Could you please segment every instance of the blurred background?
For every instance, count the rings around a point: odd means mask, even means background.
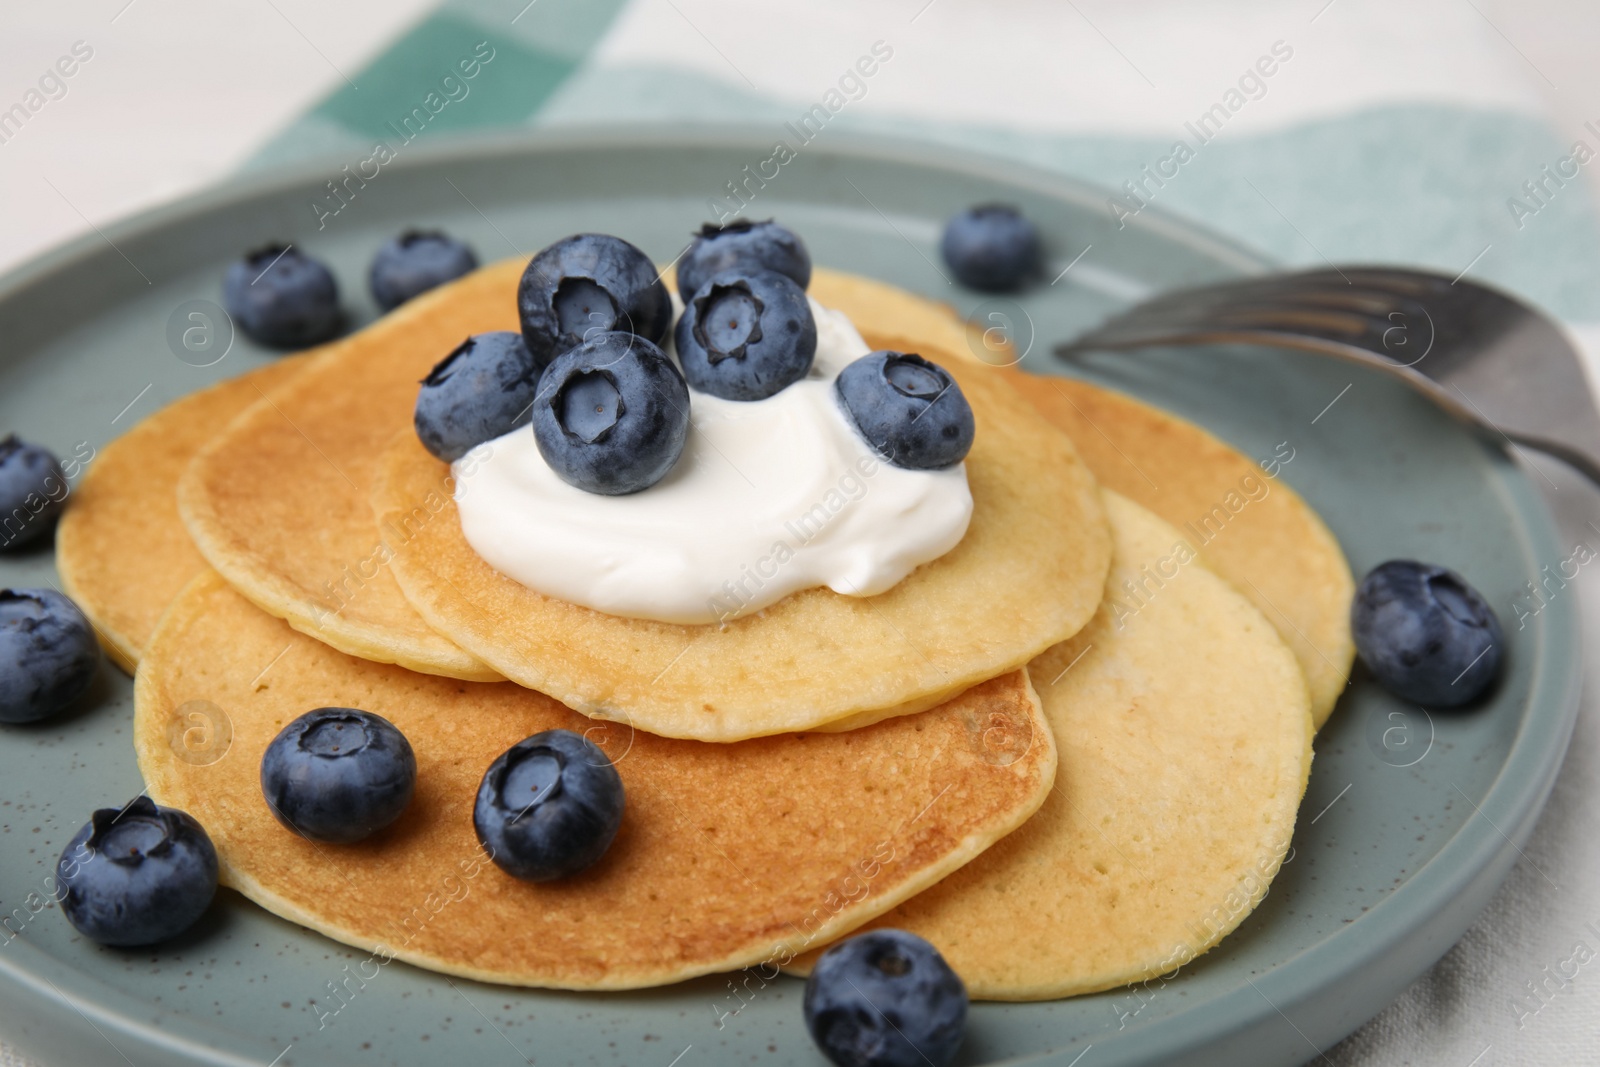
[[[313,158],[355,166],[401,117],[425,105],[432,115],[418,139],[434,145],[470,131],[615,123],[790,122],[834,92],[829,128],[921,138],[1074,175],[1121,194],[1220,102],[1228,116],[1149,202],[1293,265],[1379,261],[1421,264],[1503,285],[1559,316],[1600,365],[1600,233],[1595,207],[1600,185],[1600,6],[1589,0],[1146,0],[868,0],[446,0],[98,0],[4,6],[0,31],[0,272],[67,239],[237,175]],[[1563,984],[1535,1018],[1518,1007],[1600,919],[1600,850],[1589,831],[1600,817],[1600,737],[1586,717],[1527,857],[1469,936],[1389,1010],[1326,1055],[1326,1062],[1479,1066],[1495,1063],[1593,1062],[1600,1025],[1600,978],[1585,973]],[[1567,476],[1552,473],[1550,500],[1573,538],[1600,535],[1594,496]],[[483,42],[494,55],[463,93],[440,79]],[[862,54],[888,55],[871,78],[841,81]],[[1576,580],[1590,621],[1599,601],[1587,575]]]

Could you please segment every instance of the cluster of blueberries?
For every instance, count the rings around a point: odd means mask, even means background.
[[[218,885],[218,860],[214,845],[195,818],[142,796],[123,809],[101,809],[71,840],[56,865],[59,900],[67,919],[84,935],[105,945],[136,947],[171,939],[193,926],[208,909]],[[805,1020],[819,1046],[837,1063],[900,1065],[950,1062],[963,1037],[968,999],[963,983],[929,942],[905,931],[884,928],[839,943],[822,956],[808,982],[803,1003]],[[621,777],[602,749],[573,731],[557,729],[534,734],[496,758],[481,781],[473,813],[478,841],[495,864],[516,878],[540,882],[569,877],[593,865],[606,853],[621,824],[625,800]],[[266,803],[282,825],[314,842],[338,845],[361,841],[399,820],[414,795],[417,759],[403,732],[382,716],[351,708],[328,707],[309,711],[283,728],[265,750],[259,773]]]
[[[493,331],[468,337],[424,378],[414,413],[418,438],[436,456],[450,463],[481,443],[531,422],[540,453],[563,480],[589,492],[617,496],[656,484],[679,459],[689,434],[690,389],[736,402],[766,399],[809,374],[817,344],[816,325],[804,292],[812,276],[810,254],[796,234],[774,221],[705,225],[678,264],[678,289],[685,306],[674,333],[676,364],[658,347],[672,326],[672,300],[651,260],[630,242],[605,234],[578,234],[553,243],[531,259],[517,291],[521,332]],[[942,469],[963,459],[975,429],[969,404],[947,371],[915,354],[880,350],[854,363],[836,379],[837,398],[864,439],[889,462],[913,469]],[[264,343],[290,349],[329,340],[344,328],[337,283],[328,267],[291,246],[272,243],[231,264],[223,283],[227,311],[248,335]],[[942,250],[957,275],[982,289],[1012,289],[1036,269],[1039,243],[1033,226],[1008,207],[973,208],[950,220]],[[409,231],[380,247],[368,273],[372,297],[386,310],[477,267],[477,257],[466,244],[437,231]]]
[[[67,846],[57,865],[58,894],[65,916],[83,935],[109,946],[142,946],[169,939],[190,928],[208,908],[217,887],[218,861],[210,837],[192,816],[141,797],[123,809],[99,809]],[[965,986],[932,945],[905,930],[880,929],[841,941],[821,957],[807,982],[803,1003],[805,1023],[819,1047],[837,1064],[902,1065],[951,1063],[963,1039],[968,1002]],[[578,733],[557,729],[534,734],[497,757],[482,778],[472,815],[478,840],[493,862],[513,877],[536,882],[569,877],[601,860],[619,830],[626,802],[621,777],[603,750]],[[362,840],[397,821],[412,800],[418,768],[404,733],[382,716],[351,708],[317,708],[282,729],[263,754],[259,776],[265,801],[282,825],[314,841],[342,845]],[[1498,621],[1480,595],[1451,570],[1407,561],[1391,561],[1373,570],[1361,584],[1351,612],[1360,655],[1381,682],[1403,697],[1439,707],[1467,704],[1493,682],[1500,668],[1502,638]],[[0,718],[16,722],[15,708],[75,701],[91,678],[99,656],[87,621],[69,600],[51,591],[4,590],[0,596]],[[19,683],[53,688],[47,698],[20,694]]]
[[[322,343],[340,335],[346,324],[335,275],[325,264],[291,245],[271,243],[250,251],[228,267],[223,280],[224,305],[229,315],[249,337],[272,348],[295,349]],[[468,245],[437,230],[408,230],[379,247],[367,274],[371,295],[380,308],[387,312],[421,293],[469,273],[479,265],[478,257]]]
[[[555,729],[529,736],[500,755],[484,774],[474,807],[474,825],[481,845],[496,864],[518,879],[539,882],[568,877],[590,866],[604,856],[621,824],[625,800],[621,778],[602,749],[573,731]],[[266,748],[261,762],[261,787],[268,806],[284,826],[314,841],[345,845],[363,840],[399,819],[412,799],[417,773],[415,754],[402,732],[387,719],[363,710],[335,707],[312,710],[287,725]]]
[[[531,260],[517,293],[523,331],[480,334],[465,341],[424,379],[414,415],[418,435],[432,454],[451,462],[478,444],[531,421],[541,453],[562,478],[593,493],[618,494],[642,490],[663,477],[681,453],[688,429],[689,388],[734,401],[764,400],[809,373],[818,337],[805,292],[811,273],[810,255],[794,233],[771,221],[704,227],[678,266],[685,309],[675,332],[676,366],[657,346],[671,323],[671,300],[645,253],[616,237],[588,233],[557,241]],[[214,844],[194,818],[141,797],[122,809],[99,809],[67,846],[56,867],[59,898],[67,918],[83,935],[107,945],[142,946],[174,937],[196,923],[216,893],[218,866]],[[814,1040],[835,1064],[948,1064],[963,1040],[968,999],[963,983],[929,942],[903,931],[882,928],[842,941],[820,958],[806,986],[803,1015]],[[572,731],[551,729],[523,740],[496,759],[482,778],[473,813],[477,838],[494,862],[514,877],[537,882],[571,876],[601,859],[620,828],[625,802],[622,780],[602,749]],[[1429,564],[1396,559],[1374,569],[1361,581],[1352,608],[1352,630],[1360,657],[1380,683],[1403,699],[1434,707],[1465,706],[1490,688],[1501,671],[1503,633],[1492,608],[1458,573]],[[377,714],[350,708],[319,708],[286,725],[265,751],[259,771],[264,798],[283,825],[312,840],[337,844],[363,840],[399,819],[415,793],[416,756],[400,729]],[[835,389],[842,408],[867,442],[890,462],[920,470],[947,466],[964,458],[974,435],[971,409],[947,371],[913,354],[884,351],[862,357],[839,374]],[[81,699],[100,667],[93,626],[70,599],[50,589],[0,589],[0,723],[24,724],[57,715]],[[296,347],[326,341],[342,328],[336,284],[325,266],[283,246],[271,246],[234,263],[224,283],[228,309],[248,334],[268,344]],[[1035,228],[1012,209],[987,205],[958,214],[946,228],[941,252],[962,283],[992,291],[1015,289],[1036,270],[1040,246]],[[17,517],[0,552],[36,542],[51,528],[63,500],[47,488],[67,481],[51,453],[9,437],[0,442],[0,517]],[[368,276],[374,297],[385,310],[476,267],[471,249],[441,233],[412,231],[383,246]]]
[[[563,480],[588,492],[613,496],[637,492],[656,484],[678,461],[688,436],[691,391],[743,403],[769,398],[810,373],[819,337],[806,292],[813,271],[807,248],[793,232],[778,223],[743,221],[702,227],[678,263],[677,281],[684,308],[674,332],[676,364],[658,346],[672,326],[672,303],[665,285],[646,253],[618,236],[580,233],[553,243],[532,258],[520,282],[517,298],[522,332],[498,331],[469,337],[423,380],[413,418],[419,438],[434,456],[452,462],[479,444],[531,422],[540,454]],[[890,463],[915,470],[948,467],[966,457],[975,426],[967,400],[946,370],[916,354],[880,350],[851,363],[834,382],[838,402],[864,440]]]
[[[99,809],[67,846],[57,865],[58,892],[65,916],[83,935],[108,946],[143,946],[170,939],[192,926],[209,906],[217,886],[216,850],[203,827],[188,814],[140,798],[124,809]],[[496,864],[517,878],[535,882],[567,877],[592,865],[607,851],[621,824],[625,798],[621,778],[603,751],[580,734],[560,729],[536,733],[500,755],[485,773],[474,806],[474,824],[480,844]],[[312,710],[285,726],[265,749],[260,766],[260,786],[269,809],[286,828],[314,842],[339,845],[362,841],[398,820],[413,800],[418,766],[410,742],[392,722],[378,715],[353,708],[329,707]]]

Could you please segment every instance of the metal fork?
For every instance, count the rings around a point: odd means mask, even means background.
[[[1473,282],[1420,271],[1384,267],[1356,266],[1273,275],[1168,292],[1120,313],[1088,333],[1056,347],[1056,354],[1069,359],[1087,351],[1212,342],[1258,344],[1307,350],[1374,367],[1409,384],[1496,443],[1512,442],[1556,456],[1600,486],[1600,423],[1578,352],[1552,319],[1508,295]]]

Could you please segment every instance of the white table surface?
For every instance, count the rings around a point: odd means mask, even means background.
[[[0,148],[0,271],[96,226],[221,180],[284,124],[301,114],[433,4],[427,0],[95,0],[91,2],[9,3],[0,9],[0,108],[16,100],[74,41],[88,41],[95,55],[69,82],[69,88]],[[1600,954],[1600,879],[1600,724],[1585,710],[1551,802],[1518,866],[1479,922],[1451,952],[1389,1009],[1317,1062],[1485,1067],[1492,1064],[1600,1064],[1600,963],[1582,968],[1536,1011],[1529,991],[1571,957],[1578,942]],[[1476,7],[1501,40],[1541,73],[1536,82],[1557,128],[1572,129],[1600,116],[1600,5],[1590,0],[1461,0]],[[1600,544],[1600,495],[1554,464],[1541,463],[1565,544]],[[1585,570],[1569,588],[1581,599],[1588,635],[1600,635],[1600,581]],[[0,1034],[0,1067],[24,1063],[6,1048]],[[1600,689],[1585,689],[1585,709],[1600,704]]]

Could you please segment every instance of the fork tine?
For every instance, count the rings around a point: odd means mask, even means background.
[[[1385,350],[1385,333],[1397,328],[1396,323],[1339,309],[1311,305],[1299,307],[1266,303],[1234,304],[1143,311],[1135,316],[1120,316],[1056,349],[1062,355],[1091,348],[1123,348],[1172,343],[1214,333],[1301,334],[1326,341]],[[1390,335],[1391,342],[1401,341],[1401,335]]]
[[[1230,282],[1169,292],[1121,313],[1084,335],[1055,349],[1064,357],[1091,348],[1124,348],[1220,339],[1282,345],[1291,337],[1294,347],[1313,347],[1326,351],[1353,346],[1397,362],[1406,362],[1411,352],[1427,346],[1411,345],[1410,327],[1428,324],[1427,336],[1432,337],[1432,320],[1419,297],[1432,288],[1395,271],[1357,268],[1347,272],[1315,271]]]
[[[1407,292],[1396,292],[1381,286],[1338,283],[1329,286],[1321,279],[1302,276],[1288,276],[1280,279],[1223,284],[1168,292],[1157,296],[1123,314],[1129,314],[1136,310],[1142,314],[1179,308],[1218,307],[1266,303],[1279,304],[1301,303],[1340,308],[1382,316],[1390,311],[1417,304],[1416,296]]]
[[[1411,269],[1368,266],[1252,278],[1169,292],[1114,316],[1093,330],[1053,349],[1067,359],[1084,352],[1199,343],[1241,343],[1312,351],[1375,367],[1407,383],[1497,444],[1518,443],[1563,459],[1600,485],[1600,424],[1580,355],[1551,318],[1511,296],[1475,282]]]
[[[1217,344],[1232,343],[1315,350],[1345,356],[1352,347],[1366,350],[1364,346],[1334,332],[1312,333],[1302,328],[1273,329],[1266,326],[1249,326],[1197,321],[1158,326],[1143,324],[1107,328],[1058,345],[1052,351],[1061,358],[1071,359],[1082,353],[1097,350],[1118,350],[1186,344]]]

